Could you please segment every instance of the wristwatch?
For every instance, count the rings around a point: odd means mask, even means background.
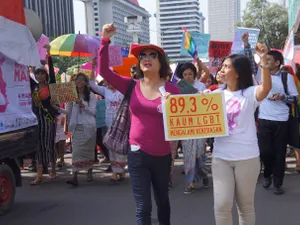
[[[260,67],[263,68],[269,68],[269,65],[267,64],[261,65],[263,64],[259,64]]]

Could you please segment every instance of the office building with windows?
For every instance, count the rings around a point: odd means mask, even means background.
[[[241,20],[241,0],[208,0],[208,30],[211,35],[211,40],[220,41],[233,41],[234,36],[236,28],[236,23]]]
[[[179,62],[191,60],[193,59],[190,57],[183,56],[180,54],[182,39],[183,27],[187,28],[189,31],[204,32],[204,21],[205,19],[203,15],[200,11],[200,7],[199,0],[156,0],[157,13],[156,14],[158,34],[158,44],[164,49],[167,54],[170,61],[173,62]]]
[[[112,40],[112,43],[120,45],[123,47],[128,47],[133,41],[133,35],[127,32],[129,24],[125,23],[125,18],[129,16],[137,16],[142,18],[139,28],[140,31],[137,33],[138,37],[139,43],[143,44],[150,43],[149,19],[151,15],[143,8],[139,6],[138,0],[80,0],[85,3],[87,19],[87,32],[91,35],[99,37],[99,33],[101,30],[103,25],[109,23],[114,23],[118,27],[118,31]]]
[[[43,26],[43,32],[46,36],[55,38],[61,35],[75,32],[74,27],[74,17],[73,0],[24,0],[24,7],[35,11],[40,18],[42,22]]]

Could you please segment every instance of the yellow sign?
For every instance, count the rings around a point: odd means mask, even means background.
[[[203,95],[198,94],[192,95],[175,95],[164,101],[163,106],[164,125],[165,133],[165,138],[170,141],[175,140],[182,140],[202,138],[225,136],[229,135],[225,104],[223,93],[211,93]]]
[[[78,95],[75,82],[74,81],[72,82],[63,83],[55,84],[49,84],[51,99],[57,104],[76,101],[77,98],[78,100]]]

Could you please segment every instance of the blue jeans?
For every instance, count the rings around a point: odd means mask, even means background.
[[[170,214],[171,212],[170,207],[168,186],[171,169],[171,165],[172,159],[171,154],[164,156],[152,156],[146,153],[141,150],[134,152],[129,152],[128,157],[128,167],[132,185],[133,191],[134,196],[136,204],[136,225],[151,225],[151,214],[152,210],[151,191],[151,183],[152,183],[154,195],[157,207],[157,210],[159,225],[170,225]]]

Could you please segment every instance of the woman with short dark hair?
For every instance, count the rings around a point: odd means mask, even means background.
[[[180,90],[174,85],[166,81],[169,71],[169,67],[165,53],[160,47],[153,45],[141,45],[131,50],[132,54],[138,58],[137,69],[137,74],[144,79],[135,81],[135,86],[132,92],[129,105],[131,120],[131,124],[129,138],[129,143],[131,147],[128,154],[128,166],[134,195],[136,202],[136,225],[151,225],[151,219],[152,204],[151,193],[151,184],[152,184],[155,198],[158,209],[158,219],[160,224],[170,225],[170,205],[168,191],[168,186],[172,160],[170,144],[165,140],[162,109],[162,95],[159,88],[164,87],[166,91],[172,94],[180,94]],[[108,47],[110,43],[110,38],[116,33],[116,27],[112,24],[108,24],[103,26],[101,45],[100,46],[99,69],[101,75],[120,92],[125,94],[132,81],[131,78],[120,76],[109,69],[108,54]]]
[[[215,138],[214,148],[212,162],[212,172],[214,187],[214,208],[216,225],[232,225],[232,208],[233,200],[236,199],[239,216],[239,224],[250,225],[255,225],[254,195],[258,177],[260,170],[259,150],[255,122],[254,113],[260,102],[266,98],[272,86],[270,73],[267,62],[267,47],[259,43],[256,48],[256,53],[261,56],[262,78],[262,84],[257,86],[253,86],[252,71],[251,64],[246,56],[238,55],[232,55],[227,57],[223,63],[220,72],[220,77],[226,85],[223,91],[225,97],[226,109],[229,131],[229,136]]]
[[[195,188],[195,183],[201,179],[205,187],[208,187],[208,180],[207,173],[205,167],[205,139],[190,139],[181,141],[182,145],[184,164],[184,170],[186,178],[184,194],[189,194],[193,193],[196,189]],[[206,88],[205,84],[196,80],[197,74],[197,70],[195,66],[191,63],[184,63],[180,68],[179,72],[178,77],[186,81],[199,91],[204,91]]]

